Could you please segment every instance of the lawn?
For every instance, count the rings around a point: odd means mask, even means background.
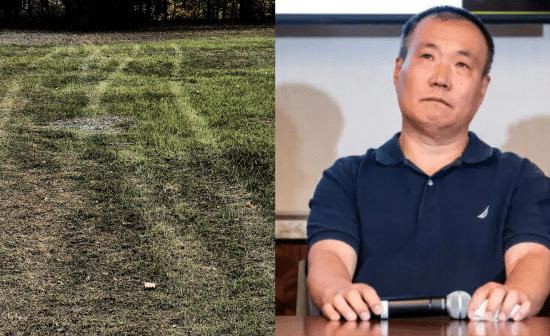
[[[266,335],[274,332],[274,29],[263,29],[251,34],[215,34],[183,39],[129,43],[104,43],[65,45],[3,45],[0,49],[0,258],[0,330],[7,335]],[[145,288],[145,282],[155,283],[155,288]]]

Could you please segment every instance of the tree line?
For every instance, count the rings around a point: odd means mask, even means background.
[[[111,28],[115,29],[143,26],[156,22],[192,22],[215,23],[225,22],[240,23],[261,23],[274,22],[275,12],[275,0],[0,0],[0,25],[4,27],[34,27],[91,29]]]

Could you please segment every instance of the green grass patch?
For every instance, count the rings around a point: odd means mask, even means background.
[[[79,117],[83,115],[83,111],[89,102],[89,98],[83,90],[77,90],[65,91],[56,88],[54,89],[28,82],[21,85],[24,92],[22,96],[27,102],[24,109],[20,112],[38,122],[42,122],[53,121],[63,119]]]

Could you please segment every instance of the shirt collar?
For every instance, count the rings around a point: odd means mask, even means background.
[[[376,161],[384,165],[395,165],[404,161],[405,157],[401,150],[398,140],[399,138],[400,132],[398,132],[388,141],[376,150],[376,154],[375,155]]]
[[[474,133],[470,131],[469,136],[470,140],[464,152],[460,158],[464,162],[470,164],[478,163],[484,161],[489,158],[493,155],[493,148],[488,145],[477,137]]]
[[[463,162],[470,164],[481,162],[492,156],[493,152],[493,148],[492,148],[477,137],[474,132],[469,131],[469,142],[464,152],[460,158],[458,158],[455,164],[459,164]],[[384,165],[396,165],[405,161],[405,157],[401,150],[398,140],[399,138],[400,132],[398,132],[388,141],[376,150],[375,157],[376,161]]]

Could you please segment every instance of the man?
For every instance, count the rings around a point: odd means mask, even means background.
[[[329,319],[365,320],[381,312],[380,298],[435,296],[442,297],[456,290],[464,290],[473,295],[467,314],[472,319],[475,310],[487,299],[485,318],[505,320],[511,316],[516,322],[539,312],[550,290],[550,181],[534,164],[511,153],[504,153],[483,143],[474,133],[468,131],[470,123],[482,102],[490,81],[489,73],[494,53],[493,41],[483,24],[472,14],[462,9],[446,6],[433,8],[417,15],[403,26],[401,51],[395,62],[394,83],[402,116],[402,131],[378,149],[370,149],[365,155],[342,158],[325,171],[310,202],[311,213],[308,222],[308,283],[312,299]]]

